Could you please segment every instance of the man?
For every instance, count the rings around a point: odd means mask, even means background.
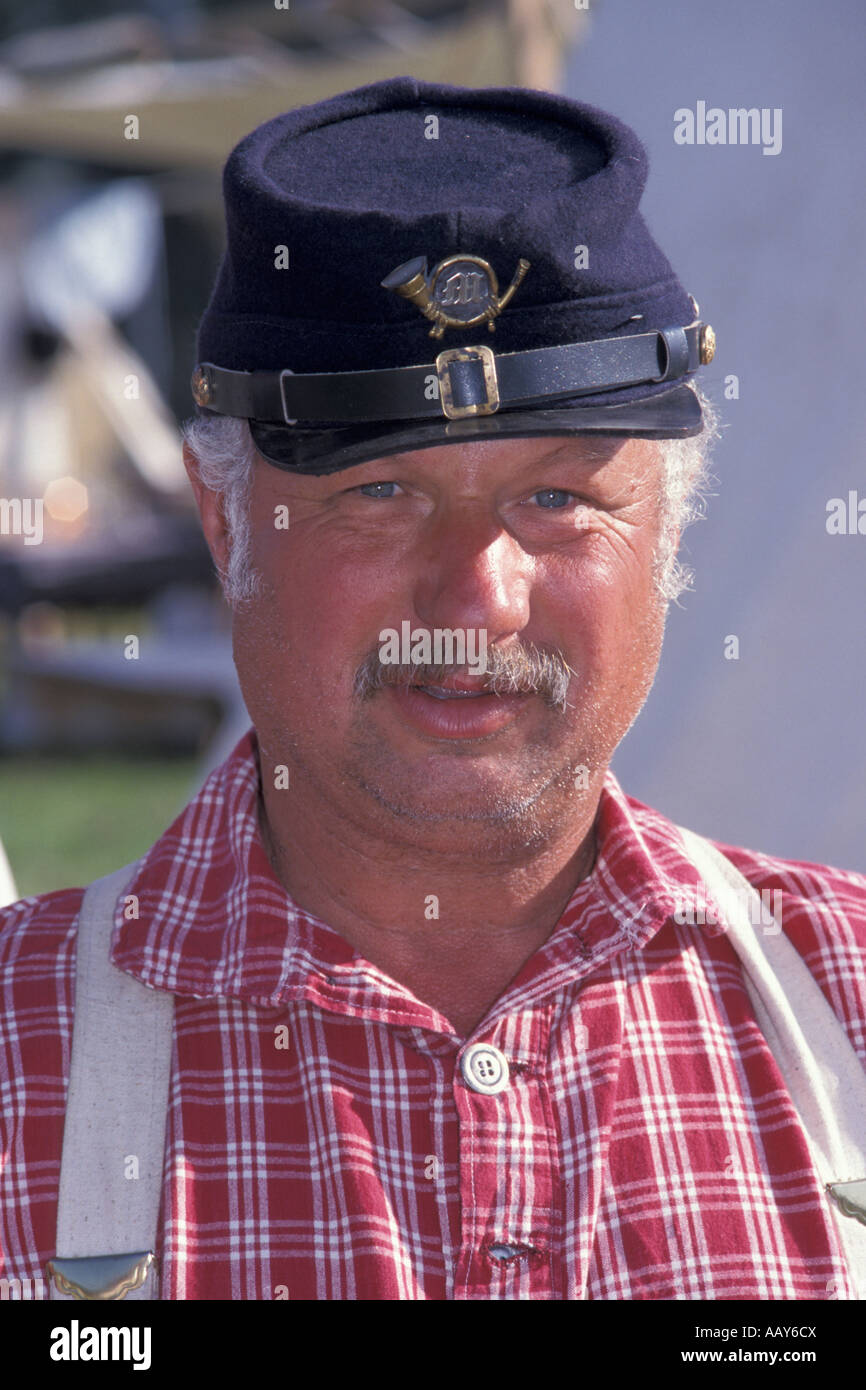
[[[683,580],[675,555],[714,420],[694,377],[714,341],[637,211],[647,165],[639,140],[611,116],[545,93],[444,88],[398,78],[284,115],[253,132],[230,157],[225,177],[228,247],[200,332],[185,456],[208,542],[232,606],[235,660],[254,729],[139,865],[129,867],[80,912],[79,975],[85,997],[99,969],[121,980],[126,1002],[100,1024],[81,997],[69,1062],[80,890],[50,894],[8,910],[2,935],[9,1109],[0,1240],[8,1276],[52,1279],[52,1294],[145,1288],[165,1299],[818,1299],[859,1297],[841,1207],[858,1211],[846,1096],[862,1082],[866,988],[866,878],[725,846],[723,857],[622,792],[608,765],[653,684],[669,600]],[[150,1127],[143,1140],[111,1137],[113,1073],[125,1048],[146,1066],[130,1085]],[[810,1068],[814,1013],[847,1080],[836,1103],[797,1087]],[[776,980],[787,950],[802,994]],[[107,1218],[98,1191],[114,1182],[122,1193]],[[153,1212],[126,1220],[149,1182]]]

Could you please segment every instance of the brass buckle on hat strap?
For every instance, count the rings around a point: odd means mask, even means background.
[[[442,412],[448,419],[455,420],[471,417],[492,415],[499,409],[500,399],[495,357],[493,351],[484,345],[444,350],[438,354],[435,363],[439,386],[439,396]]]
[[[642,384],[679,382],[712,359],[716,341],[709,326],[696,322],[686,326],[498,354],[481,345],[444,350],[436,359],[412,366],[294,374],[290,369],[244,372],[199,362],[192,383],[196,405],[211,412],[293,427],[322,429],[446,417],[455,420],[494,413],[500,409],[548,408],[575,398]]]

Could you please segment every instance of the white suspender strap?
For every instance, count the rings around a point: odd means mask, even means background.
[[[109,953],[115,906],[137,866],[129,865],[90,885],[85,894],[78,923],[74,1027],[60,1179],[56,1255],[48,1266],[51,1299],[152,1299],[158,1296],[154,1259],[161,1190],[173,1029],[173,995],[147,987],[110,964]]]
[[[810,1142],[814,1164],[827,1190],[841,1245],[858,1299],[866,1299],[866,1072],[842,1026],[802,958],[776,922],[765,931],[752,924],[763,920],[761,898],[728,859],[709,842],[680,826],[688,856],[698,870],[710,896],[720,909],[731,941],[743,966],[745,982],[758,1022],[777,1063]]]

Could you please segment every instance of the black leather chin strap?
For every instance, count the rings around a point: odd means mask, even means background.
[[[689,326],[497,355],[486,345],[446,349],[433,362],[408,367],[335,373],[294,374],[289,370],[240,372],[201,362],[193,374],[193,394],[197,404],[215,413],[288,425],[345,425],[443,417],[455,419],[496,413],[500,409],[547,405],[582,395],[622,387],[677,380],[696,370],[703,360],[701,322]]]

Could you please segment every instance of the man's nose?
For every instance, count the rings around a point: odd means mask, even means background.
[[[430,627],[474,628],[486,630],[488,644],[521,631],[529,622],[533,559],[490,512],[479,509],[441,517],[428,536],[428,544],[424,545],[414,595],[414,606],[419,619]]]

